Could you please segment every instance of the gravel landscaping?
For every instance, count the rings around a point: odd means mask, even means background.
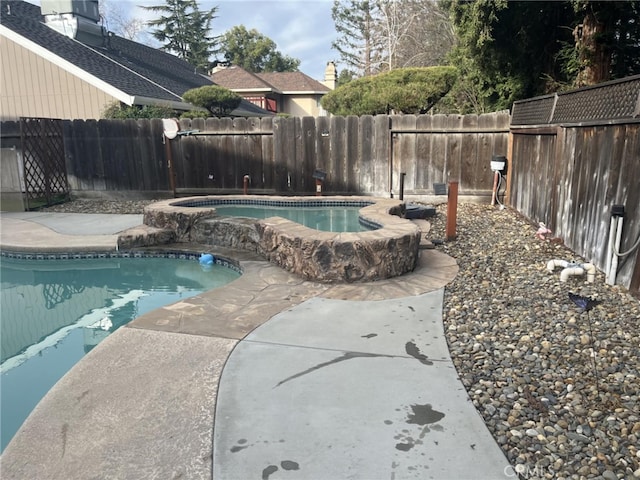
[[[547,262],[554,259],[585,262],[561,244],[535,238],[536,227],[510,209],[503,210],[487,205],[459,204],[456,241],[442,243],[437,248],[458,260],[460,273],[445,289],[444,325],[451,354],[461,379],[477,409],[514,468],[523,479],[627,479],[640,478],[640,413],[639,409],[640,377],[640,302],[621,287],[606,286],[603,272],[597,272],[594,283],[587,283],[584,276],[569,277],[567,282],[560,282],[560,268],[551,274],[547,269]],[[116,201],[74,200],[42,211],[58,212],[139,214],[150,201]],[[444,239],[446,205],[441,205],[432,219],[431,239]],[[587,313],[568,298],[569,291],[601,302]]]

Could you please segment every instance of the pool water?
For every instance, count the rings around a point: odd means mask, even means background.
[[[334,232],[358,232],[371,230],[360,223],[359,214],[360,207],[325,207],[285,207],[262,205],[244,205],[224,204],[214,206],[218,215],[255,218],[262,219],[277,216],[290,220],[316,230]]]
[[[1,452],[38,402],[59,379],[87,353],[108,335],[138,316],[155,309],[224,285],[239,277],[239,273],[222,265],[202,266],[196,260],[165,258],[121,258],[53,260],[18,260],[3,258],[0,264],[0,373]]]

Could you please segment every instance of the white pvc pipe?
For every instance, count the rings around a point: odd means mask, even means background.
[[[584,269],[581,267],[570,267],[572,268],[567,268],[563,269],[560,275],[560,281],[562,282],[566,282],[569,276],[573,276],[582,275],[584,274]]]
[[[622,231],[623,217],[617,217],[616,234],[615,238],[614,249],[609,253],[612,255],[611,262],[611,267],[608,274],[606,283],[609,285],[615,285],[616,276],[617,272],[618,261],[618,257],[615,252],[619,251],[619,247],[621,242]]]
[[[589,283],[593,283],[595,279],[596,269],[595,265],[594,265],[590,263],[586,263],[581,265],[582,268],[586,271],[587,277],[587,282]]]
[[[595,264],[587,263],[576,265],[565,260],[555,259],[549,261],[547,264],[547,270],[552,273],[556,267],[562,267],[563,269],[560,275],[560,280],[563,282],[567,281],[569,276],[582,275],[586,272],[587,276],[587,283],[593,283],[595,279],[596,269]]]
[[[611,271],[612,261],[615,254],[613,250],[614,240],[615,242],[616,224],[616,217],[612,216],[610,220],[610,229],[609,233],[607,250],[606,267],[606,281],[608,284],[608,277]]]
[[[553,259],[555,260],[550,260],[547,264],[547,269],[549,272],[553,272],[556,267],[559,267],[566,268],[569,263],[568,261],[557,259]]]

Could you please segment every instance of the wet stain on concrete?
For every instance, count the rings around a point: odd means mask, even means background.
[[[423,364],[428,365],[433,365],[433,361],[429,360],[427,356],[421,353],[418,347],[412,342],[407,342],[405,346],[405,350],[407,354],[415,358]]]
[[[367,339],[376,337],[379,334],[373,333],[372,333],[365,335],[361,336],[361,338],[367,338]]]
[[[408,451],[415,446],[414,444],[406,443],[400,443],[396,444],[395,448],[401,451]]]
[[[279,382],[274,388],[278,387],[287,382],[295,379],[317,370],[337,363],[356,358],[371,358],[380,357],[393,358],[393,355],[374,354],[370,353],[352,352],[346,352],[341,356],[323,363],[318,364],[310,368],[289,377]]]
[[[294,461],[288,460],[283,460],[279,465],[286,471],[295,471],[301,469],[298,463]],[[263,469],[261,480],[268,480],[269,476],[278,471],[278,466],[274,465],[270,465]]]
[[[411,405],[411,409],[413,410],[413,414],[409,414],[408,418],[407,423],[413,424],[424,425],[437,422],[446,416],[445,414],[436,410],[435,411],[429,403],[425,405]]]
[[[409,309],[413,312],[415,312],[415,310],[412,306],[408,306]]]
[[[269,476],[278,471],[278,467],[275,465],[270,465],[263,469],[262,474],[261,480],[268,480]]]
[[[288,460],[285,460],[281,462],[281,467],[285,470],[289,471],[290,470],[299,470],[299,464],[296,462]]]

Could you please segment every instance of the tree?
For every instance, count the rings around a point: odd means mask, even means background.
[[[406,20],[411,20],[410,27],[405,29],[402,35],[398,40],[394,52],[394,62],[398,67],[427,66],[433,66],[446,64],[446,57],[455,44],[455,35],[448,11],[443,9],[439,3],[432,0],[413,0],[409,2],[403,2],[403,8],[407,13]]]
[[[142,20],[129,17],[123,12],[122,3],[114,3],[109,0],[101,0],[99,4],[100,15],[105,21],[108,30],[113,32],[118,35],[129,40],[140,41],[145,34],[146,23]]]
[[[332,11],[332,16],[339,38],[332,43],[332,47],[340,54],[340,62],[360,76],[366,76],[374,74],[379,71],[378,61],[382,45],[375,31],[375,20],[377,13],[374,1],[362,0],[334,0]]]
[[[207,11],[200,11],[196,0],[166,0],[165,5],[143,6],[144,9],[162,14],[160,18],[148,21],[147,26],[156,27],[151,33],[154,38],[164,44],[160,49],[176,54],[179,58],[183,59],[201,71],[206,72],[210,66],[210,58],[215,52],[217,38],[209,35],[211,21],[216,18],[217,6]]]
[[[207,85],[186,91],[182,96],[183,100],[197,107],[202,107],[216,116],[225,116],[229,114],[240,105],[242,98],[238,95],[230,90],[216,85]]]
[[[456,79],[456,69],[452,67],[422,67],[397,69],[376,75],[359,78],[339,87],[325,95],[321,101],[323,108],[335,115],[370,115],[394,113],[418,114],[427,112],[450,90]]]
[[[636,1],[622,2],[613,2],[574,0],[573,5],[579,22],[573,30],[578,62],[580,68],[575,81],[576,86],[593,85],[614,78],[619,78],[640,72],[640,2]]]
[[[547,2],[508,2],[504,0],[478,0],[474,1],[452,0],[444,4],[450,11],[456,32],[457,44],[449,59],[460,71],[460,80],[448,97],[461,113],[491,111],[510,108],[514,101],[580,85],[597,83],[610,78],[618,78],[640,72],[640,2],[601,2],[582,0]]]
[[[454,37],[448,12],[440,7],[438,3],[432,0],[372,0],[368,1],[346,0],[334,0],[332,15],[339,38],[331,46],[340,53],[341,63],[361,76],[371,75],[381,71],[411,66],[432,66],[441,64],[454,43]]]
[[[267,72],[288,72],[297,71],[301,61],[278,52],[276,43],[255,29],[247,30],[243,24],[232,28],[223,34],[220,40],[220,50],[224,55],[227,62],[241,67],[248,71],[256,73]]]

